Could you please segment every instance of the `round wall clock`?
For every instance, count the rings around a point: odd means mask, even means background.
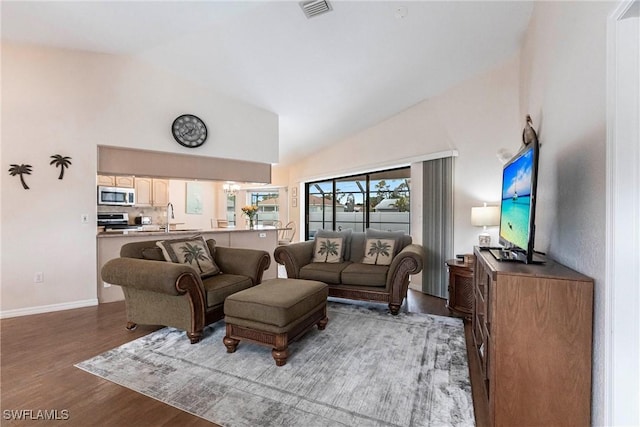
[[[202,120],[196,116],[189,114],[185,114],[178,117],[173,121],[172,128],[172,133],[176,141],[183,146],[190,148],[195,148],[201,146],[205,141],[207,137],[207,130],[206,126]]]

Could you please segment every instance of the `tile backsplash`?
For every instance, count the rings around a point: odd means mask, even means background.
[[[166,207],[145,207],[115,206],[97,205],[97,213],[119,213],[126,212],[129,216],[129,224],[134,225],[136,216],[150,216],[152,220],[152,224],[163,225],[166,223]]]

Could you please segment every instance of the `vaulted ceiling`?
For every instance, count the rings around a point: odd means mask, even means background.
[[[533,6],[533,2],[499,1],[331,1],[331,12],[310,18],[305,17],[298,1],[42,1],[2,1],[1,7],[3,40],[136,57],[224,94],[276,113],[280,119],[280,163],[288,163],[366,128],[446,89],[511,57],[519,50]]]

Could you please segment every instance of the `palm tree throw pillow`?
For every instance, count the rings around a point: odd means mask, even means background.
[[[342,262],[343,244],[343,238],[316,238],[315,242],[313,262],[338,263]]]
[[[201,236],[197,237],[192,237],[181,239],[159,241],[155,244],[161,248],[166,261],[176,263],[183,263],[191,266],[203,277],[219,274],[221,272],[219,268],[215,263],[204,238]]]
[[[362,263],[377,265],[390,265],[394,255],[395,239],[367,239],[365,245],[365,256]]]

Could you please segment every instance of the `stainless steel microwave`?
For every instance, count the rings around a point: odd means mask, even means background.
[[[135,189],[131,188],[118,187],[98,186],[98,205],[105,205],[131,206],[135,205]]]

